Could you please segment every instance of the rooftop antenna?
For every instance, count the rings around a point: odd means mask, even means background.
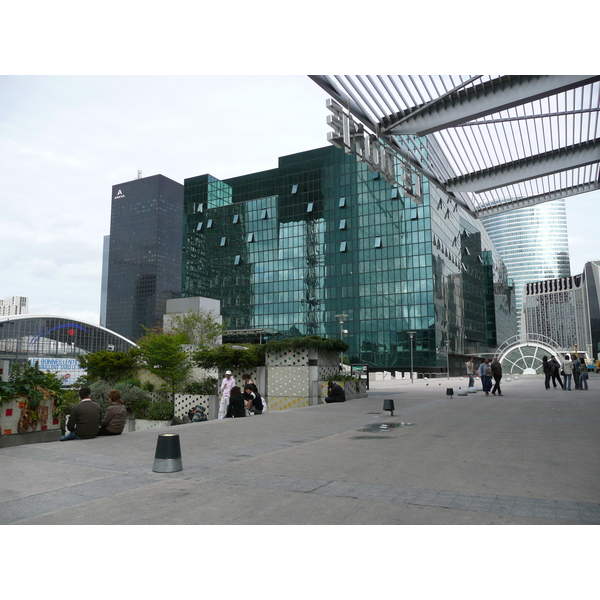
[[[137,179],[141,179],[142,177],[142,170],[137,169],[139,170],[137,172],[138,176],[137,174]]]

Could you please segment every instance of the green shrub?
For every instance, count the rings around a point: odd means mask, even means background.
[[[89,385],[91,392],[92,400],[99,404],[103,411],[105,411],[109,405],[108,396],[109,392],[114,389],[112,385],[105,381],[99,380]]]
[[[341,352],[349,349],[349,345],[342,340],[337,338],[329,339],[318,336],[309,336],[307,337],[301,337],[278,340],[272,340],[264,345],[267,352],[274,351],[280,351],[292,349],[301,349],[305,348],[310,349]]]
[[[139,398],[141,399],[134,400],[131,404],[130,410],[135,414],[136,418],[144,419],[148,418],[147,413],[149,407],[151,403],[148,398]]]
[[[206,377],[201,380],[190,382],[184,390],[184,394],[203,395],[211,395],[217,393],[217,388],[218,382],[216,378],[210,377]]]
[[[150,404],[147,410],[147,419],[152,420],[169,420],[173,419],[174,413],[174,404],[169,401],[158,401],[150,403]]]
[[[139,387],[130,383],[120,382],[114,385],[105,381],[97,381],[89,386],[92,393],[92,399],[99,404],[101,408],[105,411],[109,405],[108,396],[109,392],[114,389],[119,391],[124,404],[127,410],[135,412],[136,416],[143,419],[142,415],[150,402],[148,394]]]

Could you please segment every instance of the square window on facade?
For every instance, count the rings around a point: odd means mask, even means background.
[[[207,222],[207,228],[211,228],[213,223],[213,220],[211,219],[210,218]]]
[[[227,239],[226,237],[222,237],[220,242],[220,246],[225,246],[226,244],[226,239]]]
[[[240,255],[236,255],[234,259],[234,265],[239,265],[241,261],[241,257]]]
[[[399,196],[398,188],[393,188],[392,190],[391,197],[392,199],[396,199],[400,197]]]
[[[342,241],[340,244],[340,252],[346,252],[347,250],[347,243],[346,241]]]
[[[197,207],[197,211],[195,212],[199,212],[202,213],[203,211],[203,204],[201,203],[199,203]]]
[[[255,238],[254,233],[252,233],[252,232],[248,234],[247,239],[247,243],[249,243],[254,242]]]
[[[345,197],[341,197],[339,200],[339,207],[341,208],[345,208],[346,206],[346,199]]]
[[[314,203],[310,202],[307,206],[307,211],[308,213],[313,212]]]
[[[381,248],[382,246],[382,242],[381,237],[376,237],[375,239],[374,248]]]
[[[203,223],[201,222],[197,224],[196,231],[201,231],[203,227]]]
[[[261,213],[260,219],[263,220],[268,218],[268,211],[267,209],[263,209]]]
[[[239,214],[234,214],[233,217],[233,221],[232,219],[233,224],[235,224],[239,223]]]
[[[373,179],[375,180],[380,179],[380,173],[379,171],[375,171],[374,173],[373,171]]]
[[[295,183],[292,187],[291,194],[296,194],[298,190],[298,185],[296,184]]]
[[[344,230],[347,228],[346,223],[346,219],[341,219],[340,221],[339,228],[340,230]]]

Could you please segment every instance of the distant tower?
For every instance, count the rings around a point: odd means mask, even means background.
[[[113,186],[107,284],[106,291],[106,327],[134,341],[144,334],[144,326],[150,328],[162,323],[167,300],[180,297],[183,220],[183,185],[161,175],[154,175]]]
[[[107,294],[108,280],[108,269],[110,236],[104,236],[103,243],[102,277],[101,282],[101,295],[100,318],[100,326],[106,327]]]
[[[19,296],[12,296],[0,300],[0,316],[6,316],[28,314],[28,298]]]
[[[522,298],[525,284],[550,279],[570,277],[570,267],[565,200],[559,199],[554,201],[481,218],[483,223],[494,245],[506,266],[509,278],[514,282],[519,336],[524,334],[524,328],[521,319]]]

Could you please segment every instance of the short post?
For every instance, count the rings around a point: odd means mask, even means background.
[[[390,416],[393,416],[393,413],[395,409],[393,399],[384,399],[383,409],[386,413],[390,413]]]
[[[154,462],[152,472],[166,473],[175,472],[182,470],[182,461],[179,434],[173,433],[165,433],[158,436]]]

